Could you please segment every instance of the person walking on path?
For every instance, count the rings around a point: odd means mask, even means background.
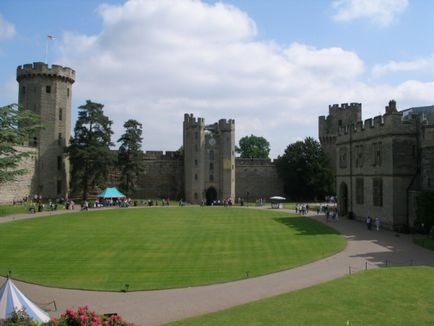
[[[371,230],[372,224],[372,220],[370,216],[368,216],[366,220],[366,222],[368,230]]]
[[[380,218],[378,217],[376,217],[375,222],[376,227],[376,231],[379,231],[380,229]]]

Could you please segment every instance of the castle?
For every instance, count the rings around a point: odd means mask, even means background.
[[[415,198],[422,191],[434,190],[434,107],[419,107],[398,111],[394,100],[385,109],[384,115],[362,121],[362,104],[356,103],[329,106],[329,115],[319,117],[319,138],[322,146],[329,158],[335,175],[339,214],[364,220],[367,216],[380,217],[383,225],[390,228],[413,225],[415,218]],[[268,159],[243,159],[235,157],[235,121],[222,119],[215,123],[206,125],[203,118],[185,114],[183,125],[183,155],[179,152],[146,151],[143,155],[144,171],[140,178],[134,198],[160,198],[183,199],[192,203],[210,203],[221,200],[242,198],[248,200],[264,198],[283,193],[283,184],[278,176],[274,162]],[[20,164],[29,172],[13,182],[2,185],[0,189],[0,204],[18,200],[28,195],[41,194],[45,199],[69,195],[70,164],[65,152],[70,136],[72,86],[75,80],[75,72],[71,68],[41,63],[33,63],[17,67],[17,80],[19,84],[18,104],[38,115],[45,128],[17,149],[33,153]],[[107,180],[107,185],[117,185],[116,173]]]
[[[235,157],[235,121],[221,119],[217,123],[206,125],[204,119],[186,113],[183,124],[183,155],[179,152],[146,151],[143,155],[144,171],[140,178],[134,198],[160,198],[183,199],[192,203],[198,203],[241,198],[249,200],[283,194],[283,184],[278,178],[275,163],[268,159],[241,159]],[[26,64],[17,68],[17,80],[19,84],[18,105],[38,115],[44,128],[19,150],[27,151],[33,153],[30,157],[22,161],[22,165],[28,172],[13,182],[3,185],[0,189],[0,203],[8,203],[36,193],[46,199],[69,195],[70,164],[65,151],[71,135],[71,110],[72,86],[75,80],[75,71],[71,68],[37,62],[32,64]],[[107,181],[107,185],[116,185],[118,181],[115,172]]]
[[[385,109],[385,114],[361,121],[362,104],[356,103],[329,106],[329,116],[319,116],[319,139],[329,158],[335,171],[338,208],[341,215],[364,219],[369,216],[374,218],[379,217],[385,227],[399,229],[403,227],[413,227],[415,218],[415,197],[422,191],[434,191],[434,106],[412,108],[397,112],[396,103],[393,99]]]

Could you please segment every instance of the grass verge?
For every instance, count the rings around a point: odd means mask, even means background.
[[[352,325],[434,325],[434,307],[432,294],[434,293],[434,267],[415,267],[413,268],[389,268],[379,269],[362,272],[340,279],[297,291],[268,299],[258,301],[219,312],[169,324],[175,326],[250,325],[347,325],[347,320]]]

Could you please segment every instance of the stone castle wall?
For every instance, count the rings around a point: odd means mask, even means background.
[[[139,187],[135,197],[147,199],[152,198],[166,198],[178,200],[183,198],[184,172],[184,166],[183,161],[178,152],[170,152],[168,151],[164,153],[160,151],[152,152],[147,151],[144,155],[144,173],[139,182]]]
[[[151,152],[147,151],[144,156],[145,171],[139,182],[139,188],[135,197],[138,198],[157,198],[184,199],[184,161],[177,152]],[[249,200],[253,200],[261,198],[267,199],[272,196],[279,195],[283,195],[283,184],[278,177],[276,167],[273,161],[269,160],[243,159],[237,158],[235,161],[235,189],[236,193],[235,198],[242,198],[246,199],[247,192],[249,192]]]
[[[250,200],[255,200],[260,198],[267,199],[272,196],[283,195],[283,184],[278,176],[275,162],[268,159],[245,159],[237,158],[235,162],[236,188],[235,186],[236,194],[236,198],[242,198]]]
[[[21,152],[31,152],[30,156],[23,158],[20,164],[19,168],[27,170],[27,173],[16,178],[16,181],[0,185],[0,204],[9,204],[15,201],[21,200],[26,196],[31,194],[32,185],[34,173],[35,172],[36,148],[28,147],[16,147],[17,150]]]

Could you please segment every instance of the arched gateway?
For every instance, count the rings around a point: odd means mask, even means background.
[[[207,205],[211,205],[213,202],[217,200],[217,192],[215,188],[213,187],[209,187],[206,192],[206,203]]]

